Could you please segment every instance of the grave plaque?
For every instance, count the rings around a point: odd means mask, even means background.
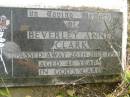
[[[54,84],[77,83],[86,83],[105,82],[109,82],[113,81],[113,76],[119,76],[122,70],[121,66],[122,42],[122,33],[123,29],[122,25],[123,21],[122,17],[123,17],[121,12],[97,12],[82,10],[74,10],[52,9],[46,9],[24,8],[5,8],[1,7],[0,10],[0,67],[0,71],[1,77],[8,86],[24,86],[37,85]],[[2,87],[2,80],[1,85]]]

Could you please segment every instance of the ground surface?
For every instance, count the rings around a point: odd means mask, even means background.
[[[74,95],[77,95],[73,97],[105,97],[105,94],[111,93],[116,87],[117,84],[91,84],[87,85],[75,85],[77,86],[70,85],[54,86],[50,86],[36,87],[32,87],[16,88],[9,88],[9,90],[11,94],[12,97],[56,97],[58,95],[65,95],[65,97],[69,97],[69,95],[67,93],[68,90],[72,90],[76,91],[74,93]]]

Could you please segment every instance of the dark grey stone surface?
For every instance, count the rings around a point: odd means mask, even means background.
[[[106,82],[110,82],[114,80],[109,76],[116,76],[120,75],[122,69],[121,67],[122,33],[123,30],[122,25],[122,12],[96,12],[73,10],[49,9],[42,9],[20,8],[0,8],[0,16],[5,15],[10,22],[10,25],[3,31],[5,32],[3,38],[7,39],[2,48],[2,56],[4,60],[8,73],[7,75],[1,59],[0,68],[0,73],[2,78],[4,79],[8,86],[20,86],[52,84],[78,83],[85,83]],[[83,78],[86,81],[78,81]]]

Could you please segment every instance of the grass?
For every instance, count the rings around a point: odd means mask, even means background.
[[[4,81],[1,77],[2,83],[3,83],[5,87],[4,88],[0,88],[0,97],[130,97],[129,95],[130,93],[130,89],[129,85],[130,81],[130,71],[129,66],[122,76],[122,82],[120,83],[106,83],[90,84],[80,84],[76,85],[76,84],[71,85],[67,84],[68,85],[52,86],[36,87],[32,87],[16,88],[7,88],[5,83],[4,82]]]
[[[5,83],[2,77],[1,76],[1,80],[4,85],[4,88],[0,88],[0,97],[12,97],[8,88],[7,88]]]

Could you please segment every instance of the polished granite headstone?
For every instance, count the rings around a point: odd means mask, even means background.
[[[0,7],[0,52],[1,50],[0,57],[0,73],[1,77],[8,86],[32,86],[37,85],[60,84],[87,83],[108,82],[118,81],[115,78],[119,77],[121,73],[122,69],[121,65],[122,65],[121,59],[122,49],[122,33],[123,29],[122,25],[123,21],[123,17],[121,12],[101,12],[82,10],[73,10],[57,9],[53,9],[17,8],[8,8]],[[2,87],[2,80],[1,85]]]

